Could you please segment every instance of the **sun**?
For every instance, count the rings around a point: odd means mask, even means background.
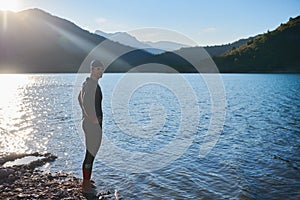
[[[5,11],[17,11],[17,10],[19,6],[19,0],[0,0],[0,10]]]

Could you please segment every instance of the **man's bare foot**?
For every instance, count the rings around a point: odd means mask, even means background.
[[[95,191],[96,186],[91,182],[93,181],[87,180],[83,180],[82,185],[82,191],[83,193],[94,194],[96,193],[96,189]]]

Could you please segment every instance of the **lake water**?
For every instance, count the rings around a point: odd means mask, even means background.
[[[220,75],[174,74],[105,74],[100,83],[103,92],[104,128],[104,140],[94,164],[93,178],[96,182],[99,189],[118,189],[123,199],[300,199],[300,75],[227,74]],[[77,93],[82,82],[88,74],[22,74],[20,75],[0,75],[0,154],[6,154],[12,152],[49,152],[58,156],[58,160],[43,167],[43,170],[69,172],[81,178],[81,165],[84,155],[84,146],[82,132],[80,126],[81,112],[77,102]],[[221,88],[213,83],[205,84],[206,79],[224,82]],[[218,121],[217,125],[213,127],[213,121]],[[219,105],[214,111],[212,105]],[[217,96],[211,97],[215,90]],[[215,111],[222,114],[215,116]],[[208,134],[211,129],[213,135]]]

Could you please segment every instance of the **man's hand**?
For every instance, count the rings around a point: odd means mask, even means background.
[[[97,117],[93,115],[89,116],[88,115],[89,120],[93,123],[96,124],[100,124],[101,128],[102,126],[102,118],[100,115],[97,119]]]
[[[89,118],[89,119],[92,123],[96,124],[99,124],[98,118],[96,116],[92,115],[91,115],[87,117]]]

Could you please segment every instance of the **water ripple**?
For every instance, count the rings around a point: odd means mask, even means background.
[[[211,152],[204,158],[199,158],[199,154],[211,116],[210,109],[211,104],[209,93],[201,78],[197,75],[190,74],[184,76],[192,85],[198,97],[197,101],[201,112],[199,122],[193,143],[188,147],[182,156],[164,168],[145,173],[127,173],[108,167],[96,157],[93,176],[100,188],[116,188],[128,199],[297,199],[300,195],[300,145],[300,111],[300,75],[241,75],[234,74],[222,75],[226,92],[227,111],[223,131],[218,142]],[[0,93],[6,96],[0,100],[0,154],[11,152],[28,152],[37,151],[44,152],[48,151],[58,156],[57,161],[45,167],[46,170],[65,171],[81,176],[81,164],[84,154],[84,149],[81,132],[76,124],[80,124],[81,116],[80,108],[75,106],[77,115],[72,113],[72,99],[78,96],[73,96],[74,82],[78,75],[72,74],[33,74],[29,75],[1,75],[0,79],[11,85],[10,89],[0,87]],[[103,101],[104,113],[104,132],[111,141],[119,147],[134,152],[157,152],[177,137],[175,133],[179,129],[180,113],[180,106],[171,90],[161,87],[148,85],[137,90],[132,97],[130,114],[132,118],[132,123],[139,124],[141,128],[139,133],[132,134],[122,132],[113,118],[111,111],[111,92],[121,74],[107,74],[101,82],[104,97]],[[149,128],[150,116],[154,117],[159,115],[162,106],[165,110],[165,123],[155,122],[158,127]],[[87,75],[79,75],[82,80]],[[138,160],[130,165],[138,164]],[[151,161],[159,163],[161,160]],[[188,136],[184,134],[181,139]],[[115,163],[122,162],[111,160]],[[188,131],[190,127],[183,131]]]

